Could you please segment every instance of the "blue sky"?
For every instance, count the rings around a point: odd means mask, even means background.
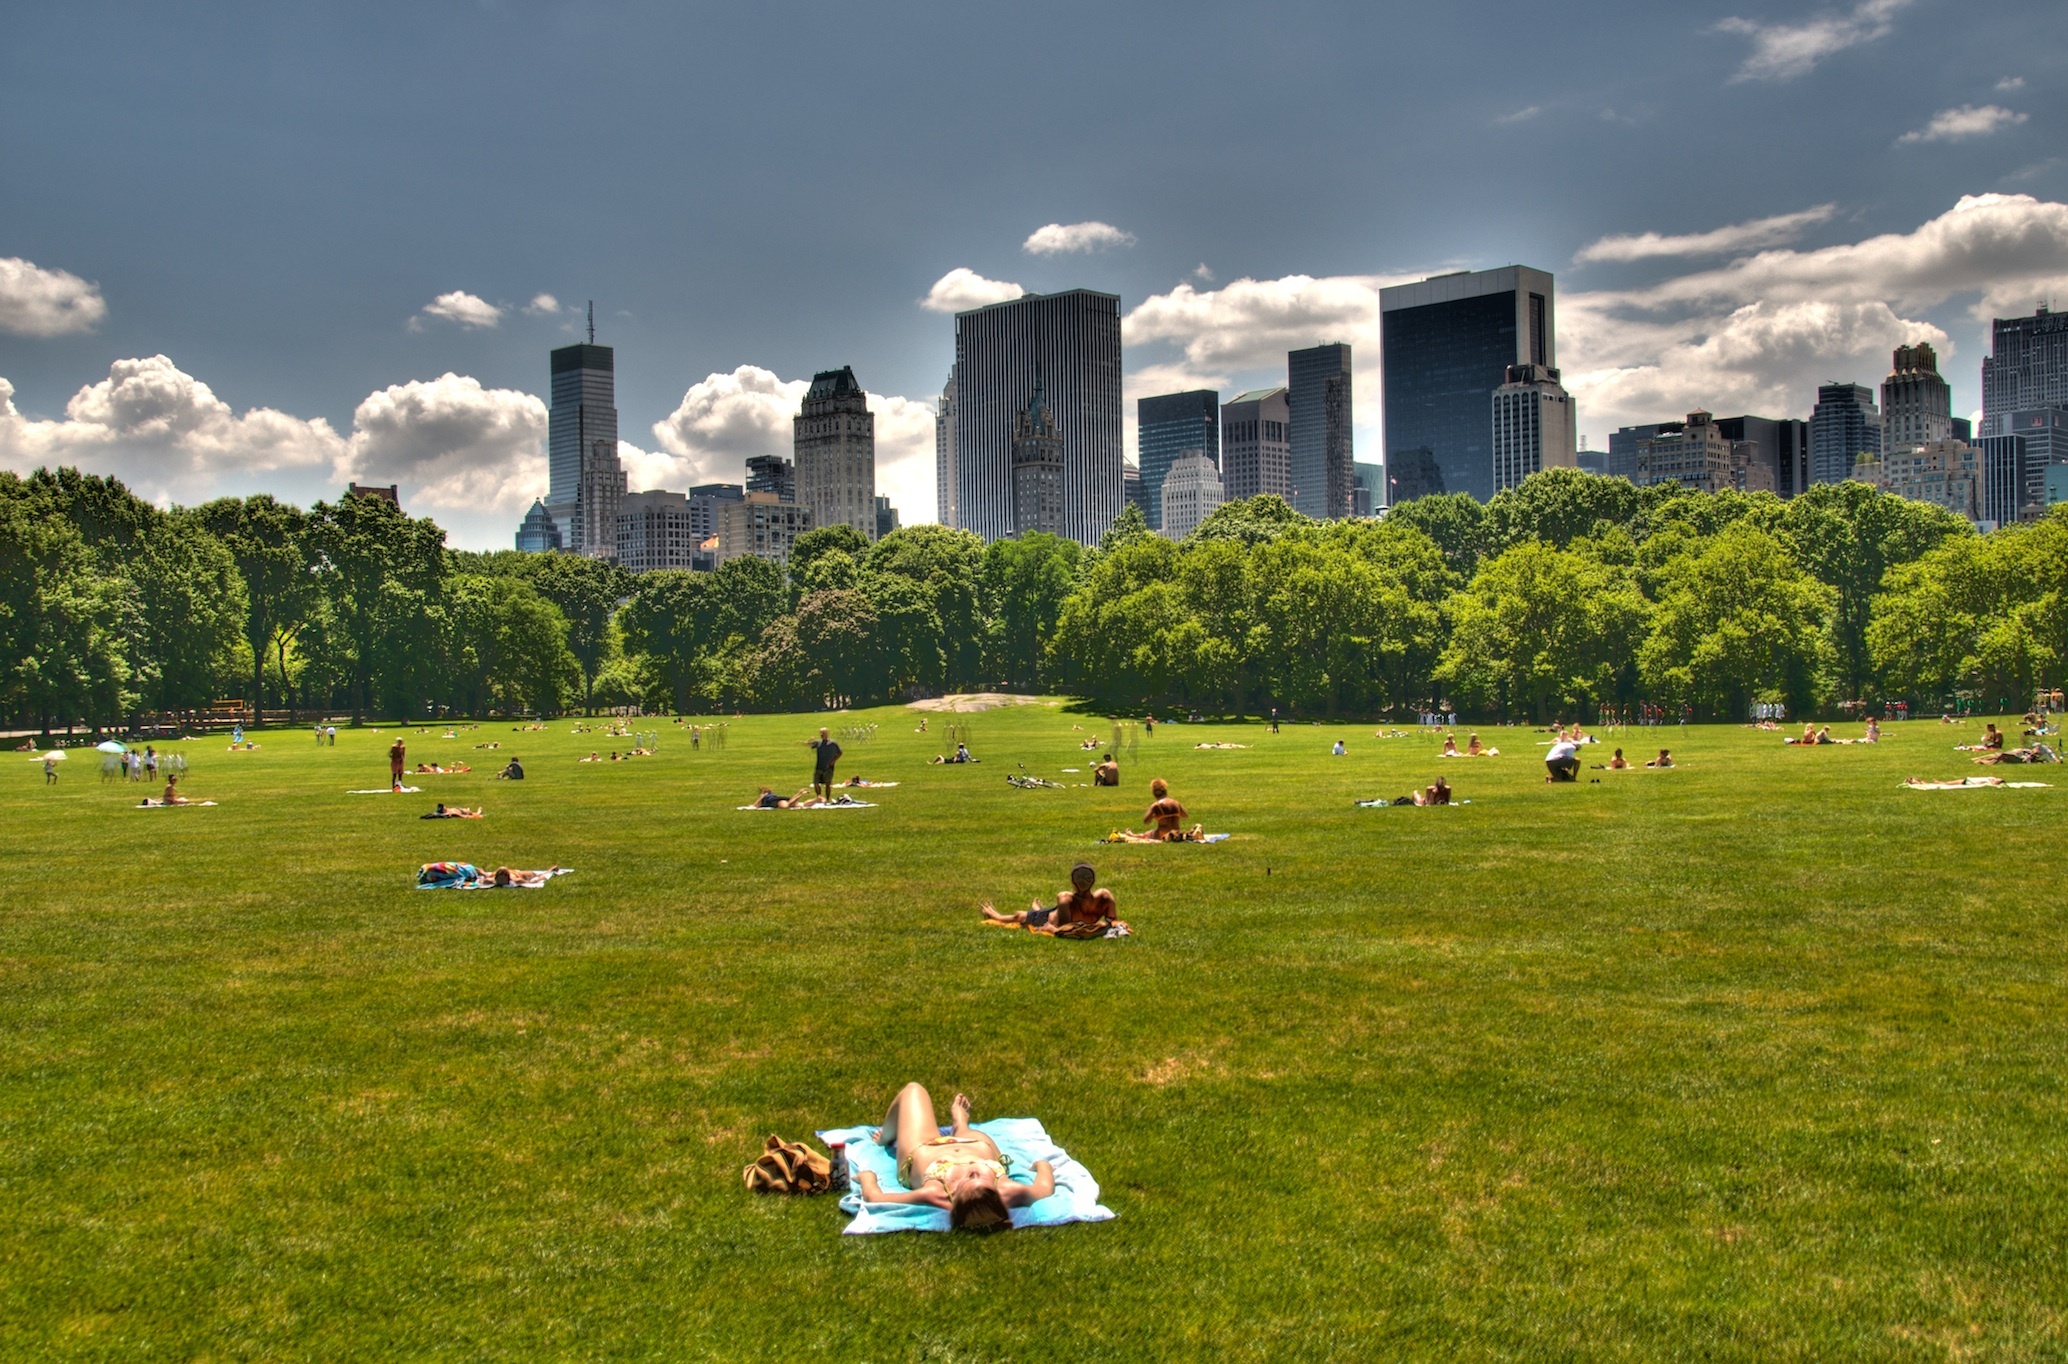
[[[1961,413],[1976,407],[1987,318],[2068,293],[2068,6],[2038,1],[1860,0],[1836,5],[1707,0],[1681,5],[678,5],[10,6],[0,55],[0,330],[0,465],[66,462],[119,474],[161,500],[265,489],[313,499],[352,476],[389,483],[469,546],[502,545],[542,479],[544,358],[594,297],[600,338],[618,347],[620,424],[634,488],[736,477],[745,454],[785,447],[799,385],[815,370],[849,363],[878,399],[880,481],[911,521],[931,516],[931,403],[953,355],[949,305],[1082,284],[1122,296],[1130,393],[1282,381],[1285,348],[1343,339],[1357,345],[1358,457],[1381,451],[1376,288],[1443,269],[1525,262],[1559,275],[1561,359],[1589,437],[1691,408],[1805,416],[1820,379],[1880,381],[1893,345],[1922,336],[1939,344]]]

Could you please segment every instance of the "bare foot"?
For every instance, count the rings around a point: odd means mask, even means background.
[[[970,1102],[966,1095],[957,1092],[951,1103],[951,1116],[958,1125],[965,1125],[968,1121],[971,1110]]]

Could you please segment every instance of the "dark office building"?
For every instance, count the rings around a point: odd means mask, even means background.
[[[1610,434],[1606,473],[1636,481],[1638,466],[1638,443],[1682,428],[1685,423],[1676,421],[1632,426],[1617,429]]]
[[[1772,419],[1749,416],[1717,419],[1715,424],[1729,441],[1749,443],[1757,453],[1750,458],[1760,466],[1772,471],[1772,488],[1781,497],[1790,498],[1807,489],[1809,481],[1809,423],[1798,419]]]
[[[1338,342],[1288,353],[1289,450],[1293,505],[1300,513],[1320,519],[1342,519],[1353,513],[1352,348]]]
[[[1278,388],[1240,393],[1221,408],[1222,472],[1225,500],[1234,501],[1271,493],[1290,500],[1291,489],[1289,457],[1289,411],[1287,389]]]
[[[991,541],[1014,534],[1016,522],[1013,455],[1016,425],[1039,378],[1055,427],[1062,463],[1062,535],[1094,545],[1121,511],[1123,450],[1119,299],[1115,295],[1079,289],[1044,295],[1030,295],[956,314],[954,388],[955,513],[961,526]]]
[[[1444,494],[1446,490],[1441,469],[1433,453],[1425,448],[1403,450],[1395,448],[1389,451],[1384,464],[1387,507],[1396,506],[1421,497]]]
[[[746,473],[745,491],[773,493],[783,503],[796,503],[796,487],[795,466],[790,460],[774,455],[752,456],[745,461]]]
[[[1160,492],[1164,478],[1173,460],[1183,451],[1200,451],[1218,467],[1221,462],[1219,431],[1219,397],[1216,391],[1198,390],[1138,399],[1138,465],[1143,509],[1153,529],[1162,529]]]
[[[1991,355],[1984,358],[1982,373],[1984,425],[1982,435],[2006,434],[1997,419],[2012,412],[2068,407],[2068,315],[2041,307],[2033,316],[1993,320]]]
[[[551,400],[548,439],[549,489],[544,503],[569,552],[592,557],[615,558],[618,514],[626,483],[617,451],[617,411],[614,405],[614,348],[591,342],[558,348],[551,352]]]
[[[1556,367],[1554,286],[1551,274],[1519,265],[1494,270],[1451,274],[1382,290],[1382,379],[1389,480],[1397,497],[1406,465],[1395,457],[1423,449],[1435,461],[1443,491],[1468,493],[1483,502],[1493,495],[1492,396],[1514,364]],[[1411,481],[1423,485],[1417,470]]]
[[[1831,384],[1819,386],[1817,403],[1809,422],[1811,449],[1811,476],[1813,484],[1835,483],[1848,481],[1861,454],[1878,459],[1883,452],[1881,416],[1872,390],[1861,384]]]
[[[1978,492],[1981,518],[2001,526],[2018,522],[2024,509],[2031,504],[2033,479],[2026,465],[2023,440],[2016,435],[1984,436],[1974,443],[1980,454],[1982,477]]]
[[[1373,517],[1385,504],[1385,479],[1383,466],[1376,463],[1354,462],[1353,515],[1362,518]]]

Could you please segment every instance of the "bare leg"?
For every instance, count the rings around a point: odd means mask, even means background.
[[[874,1135],[879,1144],[892,1148],[897,1159],[900,1178],[910,1189],[910,1158],[919,1146],[939,1136],[939,1126],[930,1094],[922,1084],[912,1082],[903,1087],[893,1099],[883,1125]]]

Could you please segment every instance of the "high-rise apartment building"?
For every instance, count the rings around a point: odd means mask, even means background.
[[[1653,438],[1667,431],[1680,429],[1684,424],[1679,421],[1635,425],[1618,429],[1610,434],[1606,471],[1611,475],[1636,481],[1638,470],[1638,442]]]
[[[551,352],[551,400],[548,437],[549,489],[545,504],[568,552],[598,558],[616,557],[617,512],[627,484],[617,452],[617,412],[614,405],[614,348],[590,342],[562,347]]]
[[[1174,540],[1181,540],[1193,532],[1224,500],[1224,490],[1219,468],[1199,449],[1180,452],[1168,468],[1161,492],[1162,516],[1161,533]]]
[[[1950,386],[1937,370],[1935,350],[1926,342],[1895,349],[1892,371],[1881,386],[1882,446],[1884,453],[1950,439],[1954,436]]]
[[[955,382],[951,371],[940,398],[935,416],[937,519],[940,524],[950,527],[960,527],[959,508],[959,478],[956,448]]]
[[[745,459],[746,478],[745,491],[749,493],[761,492],[771,494],[779,501],[786,503],[796,503],[798,499],[794,463],[777,455],[758,455]]]
[[[1510,365],[1504,383],[1491,394],[1492,483],[1495,491],[1516,487],[1530,475],[1548,468],[1577,468],[1576,413],[1572,399],[1560,383],[1558,369],[1539,365]]]
[[[850,367],[816,374],[793,423],[793,446],[797,501],[811,510],[815,527],[849,524],[869,540],[876,539],[874,427],[866,396]]]
[[[1755,464],[1771,472],[1758,480],[1784,498],[1795,496],[1809,487],[1809,423],[1800,419],[1772,419],[1748,415],[1714,419],[1719,431],[1731,441],[1749,444],[1753,453],[1747,455],[1748,467]]]
[[[1396,468],[1395,452],[1427,451],[1440,477],[1441,491],[1465,492],[1484,502],[1494,493],[1489,400],[1514,364],[1556,368],[1554,276],[1528,267],[1512,266],[1494,270],[1454,273],[1381,291],[1383,397],[1389,480],[1418,460],[1411,457]]]
[[[1818,401],[1810,419],[1811,473],[1813,483],[1836,483],[1852,479],[1855,465],[1861,457],[1878,458],[1883,451],[1881,418],[1872,390],[1862,385],[1831,383],[1818,388]]]
[[[696,533],[688,494],[659,490],[625,494],[621,502],[617,534],[619,562],[634,574],[666,569],[693,569],[701,538]]]
[[[1693,490],[1712,493],[1730,489],[1749,492],[1774,491],[1771,470],[1759,463],[1757,448],[1751,442],[1733,441],[1707,411],[1690,412],[1684,422],[1660,424],[1655,434],[1637,440],[1637,467],[1634,481],[1642,487],[1673,482]]]
[[[558,551],[563,547],[559,531],[542,500],[536,499],[527,513],[515,537],[515,549],[521,552],[536,553]]]
[[[1302,513],[1320,519],[1341,519],[1353,513],[1352,349],[1348,344],[1332,343],[1288,353],[1289,456],[1293,506]]]
[[[1054,412],[1046,405],[1038,371],[1032,396],[1015,420],[1011,450],[1013,529],[1015,537],[1037,532],[1063,535],[1065,520],[1065,460]]]
[[[1142,482],[1143,508],[1152,528],[1160,528],[1160,492],[1165,473],[1180,453],[1197,450],[1219,467],[1221,456],[1219,434],[1219,396],[1214,390],[1197,390],[1138,399],[1137,464]]]
[[[1081,289],[1045,295],[1030,295],[957,314],[954,376],[956,523],[992,541],[1015,533],[1013,446],[1016,427],[1038,373],[1056,430],[1062,465],[1062,534],[1081,543],[1096,543],[1124,504],[1119,299],[1114,295]]]
[[[1855,466],[1855,477],[1910,500],[1931,503],[1974,522],[1983,519],[1988,477],[1985,453],[1957,440],[1945,438],[1920,445],[1905,443]]]
[[[1993,320],[1990,355],[1983,360],[1982,376],[1984,425],[1982,435],[2006,434],[2000,419],[2011,412],[2068,407],[2068,315],[2042,307],[2029,317]]]
[[[1222,445],[1221,469],[1226,500],[1240,500],[1267,493],[1291,499],[1288,390],[1280,388],[1242,392],[1222,406],[1220,426]]]

